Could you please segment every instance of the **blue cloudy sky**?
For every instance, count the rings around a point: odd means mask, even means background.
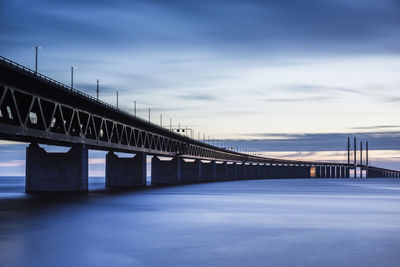
[[[137,101],[139,116],[147,117],[147,108],[152,107],[152,120],[159,123],[159,114],[163,113],[164,125],[172,118],[174,125],[180,124],[194,129],[195,135],[224,139],[228,143],[264,152],[268,156],[343,160],[346,137],[356,135],[364,141],[369,140],[376,164],[400,169],[400,106],[400,1],[396,0],[241,0],[220,1],[156,0],[137,1],[131,0],[98,1],[80,0],[57,1],[43,0],[0,0],[0,54],[29,67],[35,66],[32,46],[40,44],[39,71],[68,85],[70,65],[76,66],[75,87],[94,96],[96,79],[100,79],[102,100],[115,104],[115,91],[120,91],[120,106],[131,112],[133,108],[133,101]],[[23,146],[2,142],[0,164],[4,173],[17,173],[23,171]]]

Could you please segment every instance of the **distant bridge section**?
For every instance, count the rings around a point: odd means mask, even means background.
[[[145,185],[146,171],[146,155],[154,155],[152,165],[152,182],[156,184],[172,184],[176,183],[255,178],[324,177],[349,177],[349,171],[352,166],[342,163],[285,160],[253,156],[224,149],[201,142],[179,134],[142,119],[63,84],[5,58],[0,56],[0,139],[32,143],[27,149],[26,187],[28,191],[87,191],[87,150],[92,149],[109,151],[106,160],[106,184],[110,187],[141,186]],[[361,165],[361,169],[367,170],[367,175],[398,177],[400,172]],[[48,153],[36,144],[46,144],[72,147],[68,153]],[[132,158],[119,158],[113,152],[125,152],[137,154]],[[173,157],[171,161],[160,160],[157,156]]]

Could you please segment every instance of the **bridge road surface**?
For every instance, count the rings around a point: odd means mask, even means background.
[[[384,179],[352,180],[344,179],[250,180],[207,183],[117,192],[103,189],[104,180],[91,179],[89,195],[50,194],[28,195],[24,193],[23,178],[4,178],[0,179],[0,266],[201,266],[400,266],[400,179]]]

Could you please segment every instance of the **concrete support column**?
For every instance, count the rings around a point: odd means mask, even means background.
[[[146,186],[146,154],[139,152],[133,157],[129,158],[121,158],[112,152],[108,152],[106,156],[106,162],[105,166],[106,170],[106,178],[105,176],[106,187],[141,187]]]
[[[292,178],[293,176],[294,167],[289,165],[285,165],[282,170],[283,172],[283,178]]]
[[[368,169],[367,177],[370,178],[371,178],[375,177],[375,173],[373,169]]]
[[[257,175],[258,177],[256,178],[261,179],[264,177],[264,173],[263,175],[265,165],[262,164],[258,164],[257,167]]]
[[[227,163],[225,162],[221,162],[223,163],[215,163],[216,180],[218,181],[222,181],[226,180],[227,176]]]
[[[234,180],[238,179],[237,170],[237,164],[238,163],[234,162],[230,164],[227,164],[227,180]]]
[[[157,156],[153,156],[152,160],[151,169],[151,180],[152,184],[157,185],[181,184],[181,157],[173,157],[172,160],[162,160]]]
[[[266,179],[267,177],[267,165],[265,164],[263,164],[259,166],[259,178],[262,179]]]
[[[204,182],[215,181],[216,179],[216,165],[215,161],[210,161],[212,162],[201,162],[201,181]]]
[[[288,178],[289,174],[289,166],[281,165],[274,165],[276,166],[272,166],[272,177],[275,178]]]
[[[318,166],[318,164],[315,168],[315,178],[321,178],[321,166]]]
[[[270,178],[278,178],[278,166],[276,165],[270,165]]]
[[[310,178],[311,176],[311,166],[300,166],[301,171],[302,175],[300,178]]]
[[[257,163],[253,163],[249,165],[248,166],[248,170],[249,170],[247,179],[258,179],[259,177],[259,165]]]
[[[252,165],[251,163],[249,164],[245,164],[243,165],[244,167],[244,171],[243,169],[244,175],[243,179],[251,179],[252,171]]]
[[[326,166],[324,165],[322,166],[321,167],[321,178],[326,178]]]
[[[201,174],[202,170],[201,165],[201,160],[197,159],[193,161],[194,160],[185,160],[181,158],[181,164],[180,162],[181,172],[181,179],[182,183],[197,183],[201,181]]]
[[[259,164],[257,163],[253,163],[255,164],[252,164],[251,171],[252,169],[252,179],[259,179]]]
[[[331,166],[331,178],[337,178],[336,167],[337,166]]]
[[[250,166],[250,173],[249,178],[252,179],[258,179],[258,164],[256,163],[252,163]]]
[[[246,175],[246,170],[245,166],[246,166],[244,162],[240,163],[242,164],[237,164],[237,175],[238,179],[245,179]]]
[[[75,145],[67,153],[49,153],[35,143],[31,143],[26,150],[26,177],[25,192],[88,192],[88,150],[86,146],[79,144]]]
[[[265,167],[265,173],[264,178],[267,179],[272,178],[272,165],[270,164],[266,164]]]

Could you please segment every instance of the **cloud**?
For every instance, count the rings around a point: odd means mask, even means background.
[[[10,161],[0,162],[0,167],[20,167],[25,165],[25,160],[12,160]]]
[[[386,96],[385,98],[384,96],[384,101],[386,102],[395,103],[400,102],[400,97],[398,96]]]
[[[18,146],[18,145],[22,146],[26,146],[26,143],[17,142],[5,140],[0,140],[0,146],[5,145],[14,145]]]
[[[187,94],[178,96],[182,99],[188,100],[201,101],[214,101],[220,99],[217,97],[209,94],[201,93],[195,93],[191,94]]]
[[[101,165],[105,164],[105,158],[89,158],[89,161],[88,161],[90,165],[97,165],[101,164]]]
[[[85,92],[89,92],[92,94],[90,95],[95,95],[96,91],[97,83],[96,85],[96,80],[94,80],[93,83],[86,83],[80,82],[74,83],[74,88],[78,89]],[[101,90],[101,94],[115,94],[116,90],[116,89],[109,85],[99,84],[99,89]]]
[[[327,93],[338,92],[358,95],[365,94],[363,91],[350,88],[339,87],[335,86],[331,86],[319,84],[292,84],[288,85],[284,85],[280,86],[280,90],[285,90],[293,92],[297,92],[318,93],[322,93],[320,92]]]
[[[320,101],[324,101],[334,99],[334,97],[328,96],[316,96],[312,97],[308,97],[290,98],[270,98],[263,100],[266,102],[307,102]]]
[[[370,150],[400,150],[400,132],[361,132],[357,133],[326,133],[304,134],[287,134],[283,133],[279,134],[259,134],[247,135],[245,139],[234,139],[224,140],[224,142],[237,146],[249,148],[258,151],[322,151],[342,151],[347,150],[347,138],[351,136],[351,142],[353,142],[353,137],[356,136],[358,141],[357,146],[358,148],[360,140],[364,142],[364,149],[365,147],[365,142],[368,141]],[[353,143],[350,148],[353,149]]]
[[[5,1],[3,7],[5,16],[0,21],[3,28],[10,28],[0,38],[2,40],[41,39],[50,44],[65,40],[75,40],[70,45],[84,44],[89,47],[92,42],[102,47],[133,47],[137,48],[154,47],[167,49],[173,47],[190,47],[198,49],[205,47],[221,52],[232,53],[239,50],[244,53],[257,55],[264,47],[264,52],[274,53],[278,50],[329,51],[347,50],[355,53],[359,51],[380,51],[386,53],[390,50],[397,50],[400,34],[394,31],[400,24],[398,3],[392,0],[353,2],[339,1],[320,1],[316,0],[301,2],[295,0],[277,1],[273,0],[263,1],[192,1],[134,1],[118,0],[111,2],[97,1],[95,6],[92,1],[35,1],[34,6],[29,0]],[[35,23],[25,23],[31,20]]]
[[[382,130],[394,128],[399,128],[400,126],[400,125],[375,125],[373,126],[369,126],[355,127],[351,127],[351,129],[360,130]]]

